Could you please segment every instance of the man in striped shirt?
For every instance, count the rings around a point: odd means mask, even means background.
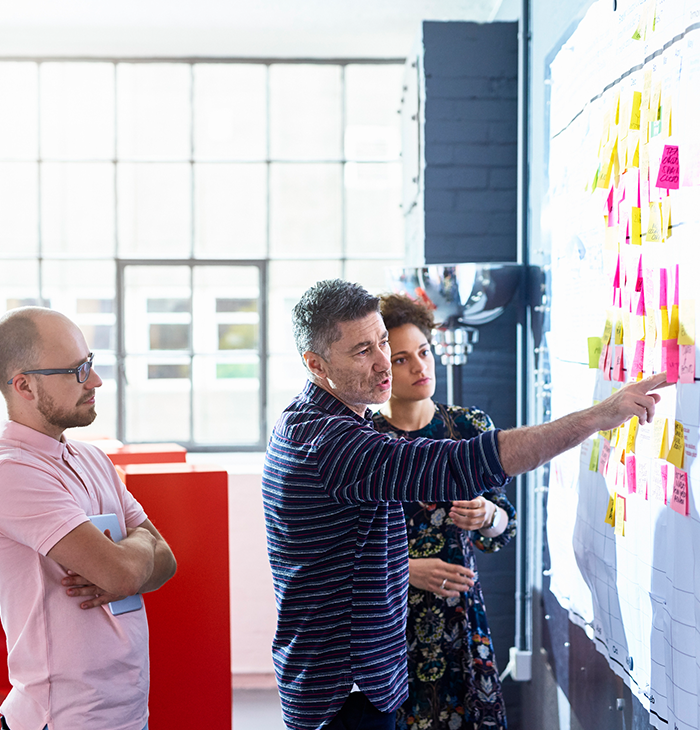
[[[273,656],[285,722],[290,730],[394,730],[395,711],[408,695],[404,638],[409,564],[402,501],[440,502],[469,499],[505,484],[512,476],[535,468],[601,430],[612,429],[636,414],[642,424],[652,419],[658,396],[648,391],[666,381],[663,374],[625,387],[601,404],[546,424],[507,431],[488,431],[469,441],[395,440],[374,431],[367,405],[387,402],[391,391],[391,368],[388,335],[379,312],[379,301],[358,285],[339,280],[321,281],[305,293],[293,312],[295,341],[309,373],[309,383],[281,415],[272,433],[265,460],[263,491],[269,554],[276,595],[278,623],[273,645]]]

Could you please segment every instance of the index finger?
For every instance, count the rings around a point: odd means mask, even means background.
[[[642,393],[646,393],[650,391],[661,387],[665,387],[672,384],[667,381],[666,372],[662,372],[648,377],[638,382],[637,385],[641,386]]]

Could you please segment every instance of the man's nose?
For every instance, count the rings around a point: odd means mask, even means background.
[[[89,376],[84,385],[89,389],[100,387],[104,383],[93,366],[90,371]]]
[[[391,370],[391,364],[390,353],[384,352],[378,349],[378,356],[375,362],[375,369],[381,372]]]

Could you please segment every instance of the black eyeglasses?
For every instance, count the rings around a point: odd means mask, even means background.
[[[89,376],[93,363],[94,354],[90,352],[88,360],[80,365],[76,368],[66,369],[44,369],[25,371],[18,374],[40,374],[44,375],[61,374],[75,374],[78,383],[81,384],[86,382]],[[12,376],[14,377],[8,381],[7,384],[11,385],[16,376]]]

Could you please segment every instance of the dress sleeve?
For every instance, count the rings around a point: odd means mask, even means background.
[[[483,494],[485,498],[494,503],[505,511],[508,517],[508,522],[506,528],[503,533],[495,537],[486,537],[477,531],[472,531],[472,542],[478,549],[484,552],[496,552],[509,543],[516,533],[517,525],[516,513],[515,509],[503,492],[490,491]]]

